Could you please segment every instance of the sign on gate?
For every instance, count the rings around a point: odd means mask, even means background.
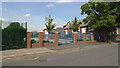
[[[68,35],[68,30],[65,30],[65,35]]]
[[[86,28],[82,28],[82,33],[86,33]]]

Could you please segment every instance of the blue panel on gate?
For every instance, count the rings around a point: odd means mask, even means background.
[[[83,41],[83,33],[82,32],[78,32],[77,35],[77,41]]]
[[[92,33],[88,32],[86,34],[86,40],[89,41],[91,40],[91,34]]]

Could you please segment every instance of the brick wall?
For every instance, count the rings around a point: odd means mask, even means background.
[[[40,47],[53,46],[58,46],[59,44],[59,34],[57,33],[55,33],[55,42],[53,43],[45,43],[43,42],[44,36],[43,38],[44,33],[43,32],[39,32],[39,43],[37,43],[31,44],[31,32],[27,32],[27,48],[33,48]],[[51,39],[53,37],[51,34]]]
[[[31,48],[32,47],[31,44],[31,32],[27,32],[27,48]]]
[[[31,32],[27,32],[27,48],[31,48],[40,47],[53,46],[58,46],[59,44],[59,33],[55,33],[55,42],[53,43],[44,43],[43,40],[44,39],[43,35],[44,33],[43,32],[39,32],[39,43],[37,43],[31,44]],[[97,41],[94,40],[94,36],[92,32],[91,33],[91,41],[86,41],[86,33],[83,34],[84,37],[82,38],[85,40],[81,41],[77,41],[77,33],[74,33],[74,45],[84,43],[93,43]]]
[[[91,35],[91,41],[86,41],[86,33],[83,34],[83,39],[85,40],[81,41],[77,41],[77,33],[74,33],[74,45],[84,43],[93,43],[97,41],[94,40],[94,36],[92,32]]]

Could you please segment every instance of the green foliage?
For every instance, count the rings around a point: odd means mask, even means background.
[[[82,24],[82,22],[78,22],[78,24]]]
[[[82,39],[77,39],[77,41],[85,41]],[[88,38],[86,38],[86,41],[90,41],[90,39]]]
[[[50,43],[50,41],[48,40],[43,40],[43,43]]]
[[[36,40],[33,39],[32,41],[31,39],[31,43],[36,43]]]
[[[38,38],[39,37],[39,33],[32,33],[31,38]]]
[[[49,14],[49,18],[45,17],[45,21],[46,21],[45,25],[48,32],[49,33],[57,26],[54,24],[52,24],[53,20]]]
[[[71,26],[73,31],[75,32],[78,31],[78,27],[80,26],[77,22],[77,18],[75,16],[75,20],[73,22],[72,26]]]
[[[2,41],[3,49],[10,49],[21,48],[25,47],[25,41],[24,40],[27,30],[21,26],[20,25],[18,22],[12,22],[9,26],[2,30]]]
[[[86,41],[90,41],[90,39],[88,38],[86,38]]]
[[[70,43],[74,43],[74,41],[70,41]]]
[[[55,43],[53,41],[47,40],[43,40],[43,43]]]
[[[111,40],[109,40],[108,43],[111,44]]]
[[[31,43],[39,43],[39,40],[33,40],[35,39],[31,40]]]
[[[88,26],[91,26],[89,27],[94,29],[99,33],[100,32],[104,33],[106,38],[109,40],[110,38],[109,39],[110,35],[110,32],[114,31],[116,27],[120,26],[120,9],[119,5],[120,7],[120,2],[89,2],[81,6],[82,13],[80,14],[87,14],[88,15],[86,19],[84,19],[84,22],[88,23]]]
[[[36,43],[39,43],[39,40],[37,40]]]
[[[77,41],[83,41],[83,39],[77,39]]]
[[[70,23],[69,28],[72,29],[72,25]]]

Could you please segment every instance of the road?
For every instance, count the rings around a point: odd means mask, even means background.
[[[16,57],[4,59],[2,64],[4,65],[2,66],[118,66],[118,44],[114,44],[110,45],[104,44],[105,45],[93,46],[87,46],[81,49],[81,48],[66,49],[60,50],[59,49],[52,53],[36,54],[24,56],[18,57]]]

